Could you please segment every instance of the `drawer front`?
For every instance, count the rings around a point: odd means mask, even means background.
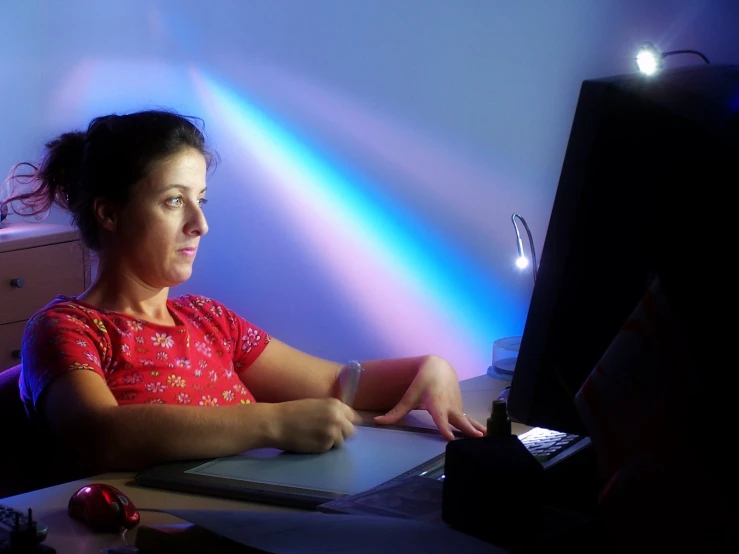
[[[26,321],[20,322],[0,325],[0,371],[4,370],[19,364],[21,359],[19,357]]]
[[[84,291],[85,285],[85,273],[84,252],[80,240],[63,243],[0,253],[0,325],[29,319],[34,313],[52,300],[57,294],[76,295]]]

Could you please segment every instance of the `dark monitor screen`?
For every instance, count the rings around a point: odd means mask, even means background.
[[[687,332],[695,333],[697,344],[712,331],[707,307],[722,304],[715,271],[706,269],[706,263],[728,255],[720,249],[733,242],[729,222],[733,220],[725,192],[739,185],[737,162],[739,158],[739,66],[704,65],[668,70],[649,77],[638,74],[583,81],[550,218],[508,399],[510,417],[527,425],[587,435],[574,404],[574,396],[636,306],[656,274],[686,320]]]

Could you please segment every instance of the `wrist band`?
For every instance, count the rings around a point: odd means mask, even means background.
[[[358,361],[349,361],[341,370],[339,374],[339,394],[340,400],[351,407],[353,406],[363,368]]]

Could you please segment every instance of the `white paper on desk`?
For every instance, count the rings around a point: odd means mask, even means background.
[[[414,552],[435,553],[464,552],[468,554],[506,552],[495,546],[444,526],[389,517],[339,514],[326,514],[317,512],[293,513],[282,512],[235,511],[166,510],[171,514],[241,544],[276,554],[301,554],[315,552],[330,553],[350,552],[356,554],[381,552],[389,554]]]

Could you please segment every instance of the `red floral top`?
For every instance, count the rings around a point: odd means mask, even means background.
[[[174,404],[198,406],[217,406],[253,402],[254,398],[240,380],[238,374],[245,370],[263,351],[270,339],[267,334],[213,299],[188,294],[167,300],[167,306],[176,323],[172,326],[158,325],[123,314],[99,309],[74,298],[60,295],[31,318],[26,327],[23,344],[20,384],[22,398],[29,413],[33,416],[39,396],[53,379],[66,372],[76,370],[94,371],[104,379],[119,404]]]

